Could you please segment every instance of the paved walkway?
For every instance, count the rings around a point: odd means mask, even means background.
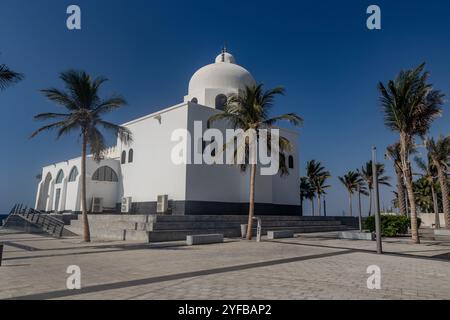
[[[450,299],[450,243],[442,243],[425,241],[420,245],[409,244],[407,239],[387,239],[384,243],[385,255],[373,254],[375,243],[367,241],[338,240],[333,238],[334,233],[305,235],[292,239],[276,241],[253,242],[230,240],[223,244],[189,247],[180,242],[153,244],[96,241],[90,244],[81,243],[79,238],[54,239],[41,236],[0,230],[0,241],[6,242],[3,257],[3,265],[0,269],[0,299],[10,298],[31,299]],[[69,265],[78,265],[81,269],[82,290],[66,290],[67,277],[66,270]],[[374,264],[381,268],[381,289],[367,289],[367,267]]]

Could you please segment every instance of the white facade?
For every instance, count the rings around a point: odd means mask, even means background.
[[[124,124],[133,133],[133,143],[127,147],[118,140],[116,146],[105,154],[105,159],[97,163],[90,156],[87,161],[87,187],[88,207],[94,198],[101,198],[104,212],[121,210],[119,205],[123,197],[131,197],[133,205],[130,213],[156,213],[156,204],[158,195],[168,195],[172,214],[234,214],[245,213],[249,195],[249,173],[242,173],[237,166],[214,164],[174,164],[171,158],[172,150],[179,142],[171,141],[172,132],[179,129],[188,130],[192,135],[190,142],[186,141],[187,148],[191,145],[194,151],[201,147],[201,140],[193,137],[194,121],[203,121],[203,132],[209,117],[220,111],[227,96],[232,93],[237,93],[257,83],[249,72],[236,64],[233,55],[224,52],[216,58],[216,62],[201,69],[194,74],[189,84],[188,94],[182,103]],[[36,198],[36,206],[37,210],[64,212],[80,212],[80,188],[81,158],[67,161],[44,167]],[[294,147],[291,154],[294,164],[288,176],[256,176],[256,209],[262,214],[298,214],[298,189],[299,173],[298,166],[297,133],[280,129],[281,135],[289,139]],[[218,123],[213,126],[224,132],[226,128],[225,123]],[[78,176],[71,175],[72,170],[78,170]],[[109,174],[108,179],[103,179],[104,171]],[[115,174],[118,179],[110,179]]]

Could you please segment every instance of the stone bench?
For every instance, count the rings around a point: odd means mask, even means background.
[[[293,238],[294,236],[294,232],[289,230],[280,230],[278,231],[267,231],[267,238],[270,240],[284,238]]]
[[[439,241],[440,240],[446,241],[450,241],[450,229],[435,229],[434,232],[434,239]]]
[[[373,241],[375,240],[375,236],[374,233],[366,232],[359,232],[353,231],[355,232],[349,231],[345,231],[343,232],[339,232],[338,234],[338,238],[342,239],[361,240],[366,240]]]
[[[223,234],[207,234],[203,235],[188,235],[186,238],[186,242],[188,246],[197,245],[208,244],[219,243],[223,243],[224,239],[224,238]]]

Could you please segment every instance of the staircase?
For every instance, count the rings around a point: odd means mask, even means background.
[[[17,204],[13,208],[8,216],[4,221],[3,228],[8,229],[12,229],[24,231],[30,233],[45,233],[57,238],[59,238],[63,236],[65,230],[64,226],[64,222],[48,214],[42,213],[36,210]]]
[[[221,233],[230,238],[241,236],[240,225],[247,223],[247,217],[234,215],[207,215],[185,216],[153,215],[105,215],[89,215],[89,223],[92,236],[100,239],[154,242],[185,240],[187,235]],[[344,222],[352,221],[352,225],[344,224],[340,218],[334,217],[309,217],[287,216],[261,216],[262,222],[262,233],[266,234],[268,230],[291,230],[295,233],[305,233],[348,230],[353,229],[356,222],[348,219]],[[72,220],[70,225],[65,227],[72,232],[81,235],[83,228],[81,217],[77,220]]]

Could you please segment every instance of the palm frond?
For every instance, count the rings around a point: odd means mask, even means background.
[[[15,72],[10,69],[4,64],[3,64],[1,65],[0,66],[0,90],[2,90],[11,85],[16,83],[20,81],[24,78],[24,75],[20,73]]]

